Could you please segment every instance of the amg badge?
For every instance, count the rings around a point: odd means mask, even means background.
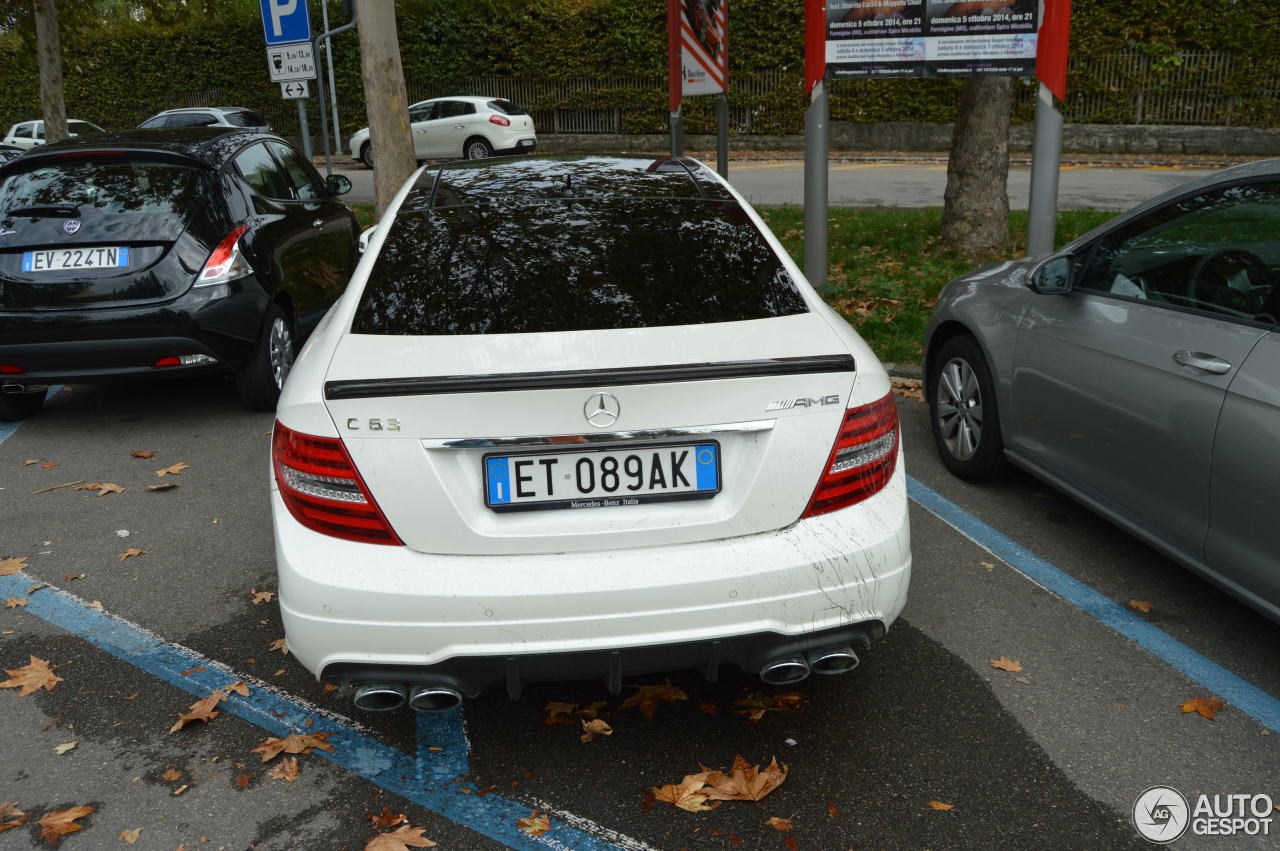
[[[805,408],[814,406],[840,404],[840,396],[834,394],[815,398],[805,397],[772,401],[767,404],[766,411],[785,410],[800,407]]]

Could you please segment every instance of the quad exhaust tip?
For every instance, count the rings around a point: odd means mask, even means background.
[[[417,712],[439,712],[454,709],[462,703],[462,694],[452,687],[440,685],[421,685],[413,687],[408,700],[409,706]]]
[[[841,645],[813,651],[807,654],[807,660],[812,673],[822,675],[832,675],[846,673],[859,665],[859,659],[852,647],[848,645]]]
[[[362,711],[378,712],[395,710],[405,705],[408,698],[407,686],[402,683],[388,683],[373,682],[360,684],[357,688],[353,700],[356,707]]]
[[[762,681],[770,685],[787,685],[800,682],[810,674],[810,667],[806,659],[800,656],[786,656],[771,660],[762,668],[759,674]]]

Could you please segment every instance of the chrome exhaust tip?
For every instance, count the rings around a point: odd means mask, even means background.
[[[406,684],[400,683],[392,683],[372,682],[360,684],[357,688],[353,700],[355,706],[360,710],[372,712],[378,712],[395,710],[403,706],[408,697]]]
[[[810,651],[807,655],[807,660],[812,673],[822,675],[834,675],[848,672],[857,667],[860,661],[853,648],[848,645],[841,645]]]
[[[437,685],[421,685],[413,687],[408,700],[409,706],[417,712],[437,712],[450,710],[460,705],[462,701],[461,693],[449,686]]]
[[[762,681],[770,685],[787,685],[799,682],[805,679],[810,673],[810,666],[802,656],[787,656],[771,660],[758,672]]]

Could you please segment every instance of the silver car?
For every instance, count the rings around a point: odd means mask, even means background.
[[[925,376],[934,437],[943,461],[954,474],[971,481],[992,480],[1016,466],[1053,485],[1280,623],[1280,551],[1270,533],[1280,493],[1280,160],[1267,160],[1228,169],[1182,185],[1084,235],[1047,259],[991,263],[953,281],[942,291],[925,336]]]

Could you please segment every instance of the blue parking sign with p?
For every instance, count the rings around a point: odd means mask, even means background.
[[[307,6],[307,0],[260,0],[265,40],[267,45],[275,45],[311,40],[311,31]]]

